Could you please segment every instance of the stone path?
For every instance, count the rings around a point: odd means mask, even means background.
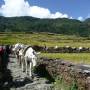
[[[47,79],[39,77],[38,76],[33,79],[33,81],[28,77],[30,76],[26,76],[26,74],[21,71],[21,69],[18,64],[16,59],[14,58],[10,58],[10,62],[8,66],[8,70],[9,68],[11,72],[11,75],[13,78],[14,85],[8,89],[11,90],[55,90],[53,88],[53,84],[49,84],[47,83]]]

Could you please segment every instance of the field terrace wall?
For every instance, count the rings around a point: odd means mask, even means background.
[[[40,73],[40,72],[44,74],[46,74],[45,71],[47,71],[51,77],[55,80],[56,77],[59,76],[63,78],[63,79],[67,84],[68,85],[72,85],[73,81],[75,81],[78,87],[78,90],[90,90],[90,70],[89,72],[90,67],[82,65],[76,65],[69,62],[66,62],[62,60],[56,59],[56,60],[44,58],[41,58],[39,62],[38,60],[37,69],[38,73]]]
[[[51,47],[50,46],[47,50],[47,52],[52,53],[89,53],[90,52],[90,48],[82,47],[59,47],[57,48]]]
[[[90,53],[90,48],[86,47],[72,47],[68,46],[62,47],[56,47],[58,48],[54,47],[47,47],[35,45],[31,47],[33,47],[36,51],[46,52],[51,53]]]

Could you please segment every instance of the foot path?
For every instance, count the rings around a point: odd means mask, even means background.
[[[28,77],[30,76],[26,76],[25,72],[22,72],[20,67],[18,63],[17,62],[16,58],[10,58],[10,61],[8,65],[8,69],[11,71],[11,75],[13,79],[14,85],[8,89],[11,90],[55,90],[53,88],[53,84],[49,84],[47,83],[47,79],[39,77],[38,76],[33,79],[33,81]]]

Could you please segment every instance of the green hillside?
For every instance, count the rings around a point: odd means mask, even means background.
[[[8,18],[0,16],[0,32],[45,32],[56,33],[70,35],[84,36],[85,37],[90,35],[90,20],[88,20],[88,19],[83,22],[79,21],[80,20],[70,19],[63,18],[61,19],[62,18],[54,19],[42,19],[25,16],[26,17],[6,17]]]

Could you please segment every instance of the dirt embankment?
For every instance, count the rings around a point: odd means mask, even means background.
[[[47,78],[51,79],[53,82],[57,76],[61,76],[63,79],[67,84],[68,85],[72,85],[72,84],[74,80],[77,85],[78,89],[79,90],[90,90],[90,66],[88,65],[76,65],[69,62],[66,62],[62,60],[56,59],[56,60],[44,58],[41,58],[37,65],[37,72],[42,75],[47,75]]]

